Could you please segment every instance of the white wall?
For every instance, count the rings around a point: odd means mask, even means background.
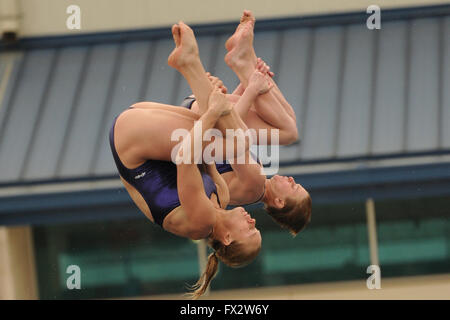
[[[316,0],[312,1],[298,0],[236,0],[220,1],[198,0],[60,0],[0,0],[0,11],[2,2],[17,1],[21,15],[19,36],[35,36],[65,34],[74,34],[129,29],[152,28],[169,26],[178,21],[182,20],[189,24],[211,23],[237,21],[244,9],[251,9],[258,19],[342,12],[357,11],[365,11],[369,5],[376,4],[380,6],[382,10],[395,7],[417,6],[450,3],[450,0],[347,0],[343,1],[329,0]],[[77,5],[81,8],[81,30],[67,30],[66,21],[69,15],[65,12],[67,7],[72,4]]]

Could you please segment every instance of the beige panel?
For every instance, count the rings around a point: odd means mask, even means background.
[[[72,34],[129,29],[167,27],[180,20],[190,24],[226,22],[237,21],[244,9],[252,10],[258,19],[273,18],[355,11],[361,11],[365,12],[368,6],[376,3],[383,9],[399,7],[441,4],[450,3],[450,0],[376,0],[348,0],[344,1],[328,0],[303,1],[295,0],[240,0],[218,1],[213,2],[204,0],[191,0],[187,1],[173,0],[44,0],[16,0],[21,2],[23,17],[20,34],[24,36],[34,36],[56,34]],[[70,5],[78,5],[81,9],[81,30],[67,30],[66,21],[69,15],[65,9]]]
[[[9,252],[8,237],[8,233],[6,228],[0,228],[0,289],[0,300],[13,299],[15,295],[13,279],[11,276],[12,272],[11,268],[12,264],[10,260]]]
[[[30,226],[21,226],[19,227],[0,227],[0,299],[37,299],[38,295],[32,235]]]

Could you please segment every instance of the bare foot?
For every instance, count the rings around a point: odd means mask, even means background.
[[[172,33],[175,44],[175,48],[169,56],[168,59],[168,65],[178,70],[182,68],[190,63],[199,57],[199,52],[197,42],[193,30],[187,25],[182,22],[177,23],[172,26]]]
[[[255,19],[253,15],[250,11],[246,10],[244,10],[243,14],[240,20],[240,23],[236,29],[234,34],[229,38],[225,44],[227,51],[230,51],[235,47],[236,43],[236,39],[243,26],[247,24],[247,22],[251,22],[251,28],[253,29],[255,23]]]
[[[255,22],[255,18],[251,12],[246,10],[243,14],[241,18],[241,22],[236,29],[235,33],[229,38],[225,44],[225,46],[228,52],[225,57],[225,61],[232,69],[241,67],[246,66],[250,62],[253,64],[252,69],[256,63],[256,55],[254,51],[253,44],[253,39],[254,37],[253,30]]]

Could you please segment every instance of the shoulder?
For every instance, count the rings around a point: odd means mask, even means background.
[[[247,203],[253,203],[259,201],[263,195],[265,191],[265,179],[261,181],[252,185],[247,185],[244,191],[246,194],[248,198],[247,199]]]
[[[263,195],[265,191],[265,182],[266,180],[264,176],[262,176],[252,181],[248,181],[245,183],[234,183],[230,189],[230,205],[242,205],[254,203],[260,200]]]

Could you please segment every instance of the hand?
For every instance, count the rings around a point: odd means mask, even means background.
[[[249,80],[248,88],[252,88],[256,90],[258,94],[259,95],[263,94],[269,91],[273,87],[273,83],[270,80],[270,76],[261,72],[257,69],[255,69],[255,70],[250,77]]]
[[[220,88],[217,86],[215,86],[209,97],[208,104],[208,111],[212,112],[215,116],[220,117],[226,115],[230,113],[232,109],[232,105],[227,99],[224,93],[222,93]]]
[[[227,89],[226,87],[221,80],[217,77],[213,76],[208,72],[206,74],[211,83],[215,86],[219,87],[222,93],[226,94],[227,93]]]

